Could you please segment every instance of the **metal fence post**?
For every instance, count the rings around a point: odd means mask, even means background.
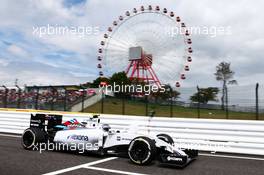
[[[198,99],[197,102],[198,100],[197,107],[197,117],[200,118],[200,89],[198,85],[197,86]]]
[[[8,93],[8,89],[5,85],[1,86],[5,89],[5,93],[3,101],[3,107],[6,108],[7,108],[7,99]]]
[[[256,86],[256,120],[259,120],[259,96],[258,92],[259,88],[259,83],[257,83]]]
[[[148,116],[148,97],[149,96],[145,95],[145,109],[146,107],[145,111],[145,115]]]
[[[66,87],[64,87],[64,111],[67,111],[67,97],[68,93]]]
[[[228,91],[227,86],[225,86],[225,90],[226,96],[225,95],[226,107],[226,119],[229,119],[229,115],[228,102]]]
[[[81,84],[80,87],[81,91],[82,89],[81,93],[82,91],[82,108],[81,112],[84,112],[84,97],[85,99],[84,86],[83,88]]]
[[[53,110],[54,110],[54,100],[55,92],[55,88],[52,86],[50,86],[50,88],[52,92],[52,97],[50,105],[50,109]]]
[[[101,112],[103,115],[104,111],[104,89],[102,89],[102,94],[101,107]]]
[[[122,115],[125,115],[125,93],[123,91],[122,96]]]
[[[18,95],[17,104],[17,108],[20,108],[21,102],[21,89],[17,84],[16,86],[18,89]]]
[[[173,91],[171,86],[170,88],[170,97],[171,95],[170,104],[170,117],[173,117]]]
[[[35,87],[37,90],[37,91],[35,99],[35,109],[38,109],[38,105],[39,93],[39,87],[35,86]]]

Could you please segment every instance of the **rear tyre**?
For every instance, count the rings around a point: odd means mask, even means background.
[[[166,134],[158,134],[157,137],[161,140],[162,140],[171,145],[175,144],[174,143],[174,142],[171,136],[170,136]]]
[[[130,142],[128,150],[128,154],[130,159],[134,164],[141,165],[146,165],[150,164],[155,157],[156,155],[156,148],[154,140],[151,139],[147,137],[140,136],[135,138]]]
[[[46,133],[40,129],[38,128],[29,128],[27,129],[26,129],[22,135],[22,145],[24,149],[31,150],[36,147],[39,146],[40,143],[46,143],[47,139],[46,138]]]

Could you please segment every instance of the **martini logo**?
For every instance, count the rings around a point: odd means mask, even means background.
[[[167,159],[169,161],[183,161],[182,158],[174,157],[168,156]]]
[[[80,135],[70,135],[66,138],[69,139],[76,140],[85,141],[89,141],[88,136]]]

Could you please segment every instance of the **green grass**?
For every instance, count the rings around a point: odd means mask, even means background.
[[[125,114],[128,115],[134,115],[145,116],[146,111],[146,107],[145,103],[136,101],[128,100],[130,101],[125,101]],[[118,99],[105,99],[104,102],[104,113],[107,114],[122,114],[122,100]],[[197,118],[197,109],[178,106],[174,106],[173,109],[173,117],[186,118]],[[226,119],[226,115],[225,111],[221,110],[201,109],[200,112],[200,118],[219,119]],[[156,111],[155,116],[164,117],[170,117],[170,106],[168,105],[150,104],[148,106],[148,111],[152,111],[152,110]],[[239,112],[233,112],[229,111],[229,119],[255,120],[256,118],[255,113]],[[101,113],[101,102],[99,102],[85,109],[85,112],[100,113]],[[264,118],[264,114],[260,114],[259,119],[263,120]]]

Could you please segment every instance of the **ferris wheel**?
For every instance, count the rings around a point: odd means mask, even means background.
[[[125,71],[128,77],[132,80],[143,81],[150,84],[155,84],[160,87],[163,84],[169,84],[173,87],[180,87],[181,81],[186,79],[186,72],[190,70],[190,64],[192,61],[192,41],[190,37],[190,33],[181,18],[174,13],[158,6],[152,6],[150,5],[146,7],[142,6],[139,9],[135,8],[131,11],[126,11],[124,15],[120,15],[117,20],[114,20],[112,24],[104,34],[99,46],[97,59],[98,61],[97,67],[99,70],[100,77],[109,76],[116,72]]]

